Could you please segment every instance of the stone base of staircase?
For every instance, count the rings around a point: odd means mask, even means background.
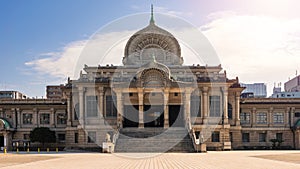
[[[184,128],[171,128],[167,129],[159,128],[145,128],[141,129],[137,128],[125,128],[120,130],[120,135],[116,143],[115,152],[194,152],[194,147],[193,149],[192,141],[189,136],[187,130]]]

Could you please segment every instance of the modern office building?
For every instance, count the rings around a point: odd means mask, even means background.
[[[267,89],[266,84],[262,83],[257,83],[249,84],[241,83],[241,86],[246,88],[245,89],[242,93],[253,93],[254,95],[254,97],[263,98],[267,97]]]
[[[49,85],[47,86],[46,87],[46,97],[49,99],[62,99],[63,94],[62,93],[62,89],[63,85]]]
[[[27,97],[27,96],[20,92],[16,91],[0,91],[0,99],[4,98],[9,99],[26,99]]]
[[[284,82],[284,87],[286,92],[300,92],[300,75],[299,75],[294,78],[290,80],[285,83]]]

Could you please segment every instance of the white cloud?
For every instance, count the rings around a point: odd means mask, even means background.
[[[295,19],[277,18],[266,16],[260,16],[240,15],[230,12],[219,13],[210,15],[211,22],[201,27],[201,28],[212,44],[215,48],[222,62],[223,68],[225,68],[230,76],[239,76],[243,82],[264,82],[268,84],[268,92],[270,93],[273,87],[274,82],[284,82],[288,80],[288,76],[294,73],[296,69],[299,69],[300,61],[300,19]]]
[[[76,41],[69,44],[64,47],[63,48],[61,52],[55,52],[43,53],[39,56],[45,56],[45,57],[28,62],[25,63],[26,66],[32,67],[34,71],[41,75],[50,75],[50,77],[56,77],[54,78],[64,79],[68,76],[69,76],[73,75],[74,69],[74,67],[79,56],[86,42],[86,40],[81,40],[83,41]]]
[[[223,67],[227,72],[228,76],[233,78],[237,76],[244,82],[264,82],[268,84],[269,94],[274,82],[285,82],[290,75],[291,77],[297,68],[299,71],[300,59],[297,57],[300,56],[300,19],[291,19],[262,16],[238,15],[232,12],[220,12],[209,15],[211,21],[200,28],[216,50],[221,60]],[[121,64],[122,59],[126,42],[135,31],[125,31],[121,32],[113,32],[94,36],[94,39],[75,41],[65,46],[61,52],[52,52],[41,54],[46,57],[25,63],[41,74],[48,74],[51,76],[65,79],[67,76],[74,77],[78,76],[79,72],[83,67],[84,64],[95,66],[99,64]],[[181,44],[182,50],[182,55],[187,63],[195,63],[189,56],[193,53],[188,48],[194,45],[186,41],[181,37],[186,37],[190,39],[196,38],[187,30],[178,32],[170,30]],[[164,9],[156,8],[156,10],[167,10]]]

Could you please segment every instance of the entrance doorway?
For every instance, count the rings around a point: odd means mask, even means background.
[[[144,105],[144,127],[163,127],[164,125],[164,106],[162,105]]]
[[[124,118],[123,125],[124,129],[126,127],[138,127],[139,123],[139,106],[137,105],[124,105]]]
[[[184,119],[183,115],[184,111],[183,110],[183,106],[179,105],[169,105],[169,123],[170,127],[184,127]]]
[[[0,136],[0,147],[4,147],[4,136]]]

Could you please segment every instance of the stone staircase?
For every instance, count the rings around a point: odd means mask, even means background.
[[[193,149],[192,141],[189,136],[187,130],[183,128],[172,127],[167,129],[159,128],[146,128],[142,129],[136,128],[125,128],[120,130],[120,134],[118,139],[116,143],[115,152],[194,152],[194,147]]]

